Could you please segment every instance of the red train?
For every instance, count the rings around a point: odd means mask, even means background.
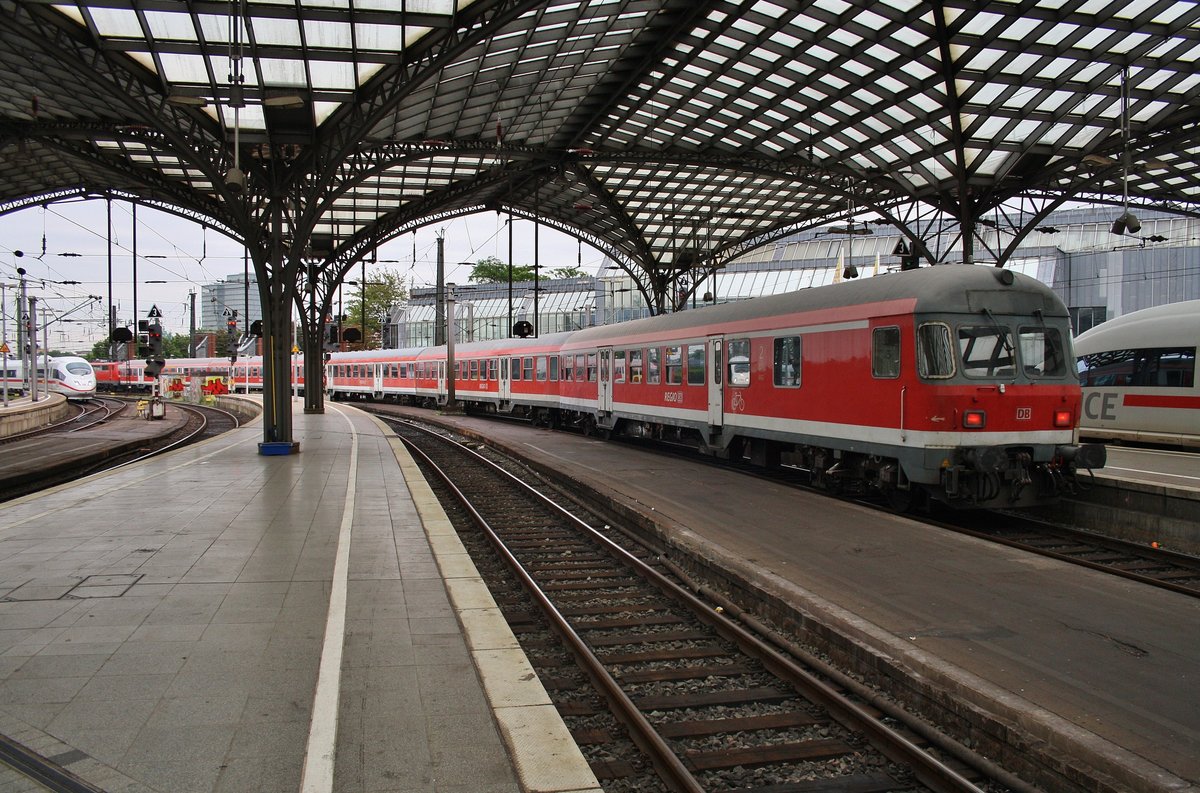
[[[1067,310],[1051,290],[1036,280],[993,267],[946,265],[543,337],[455,344],[449,368],[446,347],[340,353],[327,362],[325,388],[331,398],[395,399],[420,404],[446,404],[452,369],[454,397],[468,410],[520,415],[549,426],[569,425],[602,435],[685,440],[713,456],[748,458],[763,466],[791,464],[808,469],[815,483],[832,490],[875,491],[899,508],[931,499],[963,507],[1033,505],[1069,489],[1077,470],[1104,466],[1104,446],[1077,444],[1081,393],[1074,367]],[[250,387],[260,383],[250,361]]]

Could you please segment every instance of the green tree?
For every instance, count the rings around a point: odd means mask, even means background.
[[[586,272],[576,266],[568,266],[556,268],[550,271],[551,277],[555,279],[563,279],[587,276]]]
[[[361,284],[354,286],[346,299],[349,303],[345,307],[348,314],[348,323],[363,328],[364,336],[363,342],[365,350],[376,335],[382,336],[382,325],[391,309],[407,298],[407,288],[401,274],[393,270],[385,269],[373,273],[365,286]],[[365,323],[363,316],[365,307]]]
[[[175,358],[186,358],[189,354],[189,348],[188,333],[163,333],[163,357],[170,359]],[[108,360],[110,353],[110,343],[106,338],[95,343],[89,353],[83,356],[89,360]]]
[[[110,343],[108,339],[102,339],[94,344],[91,350],[87,355],[83,356],[90,361],[101,360],[107,360],[110,352]]]
[[[507,283],[509,279],[509,272],[508,265],[495,257],[487,257],[478,261],[473,268],[468,280],[472,282],[483,283]],[[512,281],[517,282],[534,280],[535,274],[534,267],[527,265],[514,265],[512,269]]]

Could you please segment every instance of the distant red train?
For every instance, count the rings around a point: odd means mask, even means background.
[[[990,266],[945,265],[549,336],[455,344],[451,367],[446,346],[333,354],[326,366],[325,390],[332,399],[388,399],[442,406],[452,394],[467,410],[518,415],[548,426],[570,426],[598,434],[688,441],[715,457],[747,458],[764,466],[791,464],[810,470],[813,482],[830,490],[874,491],[899,508],[931,499],[960,507],[1033,506],[1068,490],[1078,470],[1104,466],[1104,446],[1078,443],[1081,392],[1074,365],[1067,310],[1051,289],[1033,279]],[[235,387],[261,388],[261,359],[247,359],[232,369]],[[187,371],[231,370],[227,360],[169,361],[165,375]],[[109,379],[102,363],[96,370],[101,384]]]

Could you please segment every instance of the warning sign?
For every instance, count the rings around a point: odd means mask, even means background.
[[[11,351],[7,343],[0,343],[0,355],[8,355]]]

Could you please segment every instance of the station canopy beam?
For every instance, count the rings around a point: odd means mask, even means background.
[[[727,0],[585,0],[563,4],[526,0],[424,0],[420,4],[281,3],[253,0],[0,0],[0,213],[56,196],[111,195],[165,207],[224,231],[247,246],[258,278],[268,352],[265,441],[290,440],[290,315],[302,307],[307,351],[320,351],[321,313],[344,274],[386,239],[437,219],[485,209],[536,218],[597,245],[628,271],[654,310],[671,311],[678,288],[731,258],[795,232],[850,220],[893,224],[906,234],[924,264],[940,263],[941,252],[926,243],[949,223],[960,227],[965,259],[980,254],[1000,262],[1053,209],[1076,200],[1197,215],[1200,181],[1196,137],[1200,120],[1200,4],[1153,0],[1104,5],[1082,0],[1013,3]]]

